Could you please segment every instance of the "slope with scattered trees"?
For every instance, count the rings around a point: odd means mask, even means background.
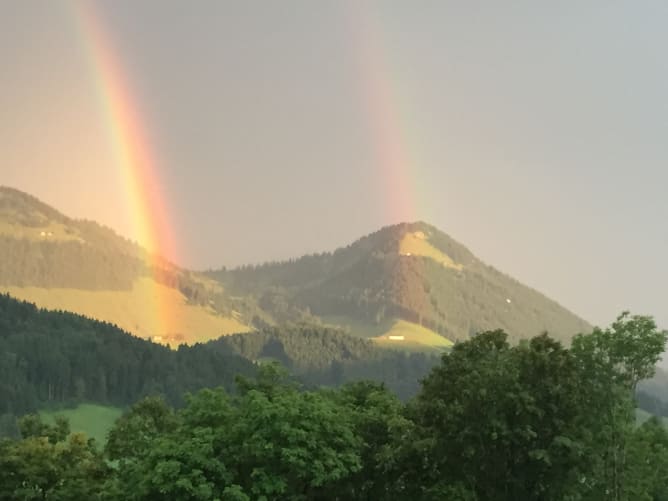
[[[138,335],[168,338],[176,333],[182,334],[184,341],[215,338],[222,334],[246,330],[251,318],[256,314],[257,307],[247,301],[230,299],[220,285],[200,274],[183,269],[158,256],[150,254],[137,244],[119,236],[110,229],[90,221],[71,219],[28,194],[10,188],[0,187],[0,273],[0,290],[53,309],[61,308],[117,324]],[[166,325],[164,333],[151,323],[147,313],[152,307],[152,294],[170,296],[169,308],[175,311],[174,318],[184,318],[200,331],[194,340],[185,336],[181,325]],[[133,322],[127,322],[128,302],[143,306],[137,312]]]
[[[420,381],[439,361],[438,355],[421,352],[410,353],[382,348],[368,340],[360,339],[343,332],[339,329],[295,325],[278,328],[266,328],[256,332],[222,337],[207,344],[210,348],[236,353],[250,360],[271,360],[278,361],[307,386],[337,386],[350,381],[367,380],[383,383],[404,401],[417,393]]]
[[[284,320],[302,320],[306,317],[345,318],[377,325],[387,319],[399,318],[429,329],[451,340],[464,340],[481,331],[502,327],[513,334],[513,342],[546,331],[565,342],[580,332],[588,332],[591,328],[587,323],[553,301],[481,262],[469,250],[432,226],[421,222],[401,224],[384,228],[332,253],[317,254],[286,262],[213,271],[208,274],[222,283],[230,293],[253,297],[271,316]]]

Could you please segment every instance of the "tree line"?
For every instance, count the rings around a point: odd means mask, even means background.
[[[171,405],[182,406],[184,392],[220,386],[232,391],[235,375],[253,376],[259,362],[268,359],[281,361],[307,387],[322,385],[336,386],[350,380],[366,378],[386,383],[404,399],[414,396],[418,388],[418,382],[438,361],[436,357],[420,354],[405,354],[375,347],[372,343],[334,330],[303,325],[264,329],[257,333],[229,336],[206,344],[184,345],[175,350],[133,336],[110,324],[67,312],[41,310],[30,303],[19,301],[7,295],[0,295],[0,435],[13,427],[14,417],[42,408],[72,405],[82,402],[94,402],[125,407],[148,395],[162,395]]]
[[[176,350],[135,337],[113,325],[66,312],[41,310],[29,303],[15,300],[7,295],[0,295],[0,415],[18,415],[48,406],[56,406],[86,401],[126,406],[147,395],[162,394],[171,404],[181,405],[183,393],[206,387],[221,386],[231,390],[236,374],[252,375],[256,369],[255,365],[242,357],[222,350],[212,350],[200,345],[180,347]]]
[[[419,382],[439,361],[439,355],[421,352],[410,353],[378,347],[374,342],[349,335],[339,329],[303,324],[289,324],[281,327],[266,327],[256,332],[226,336],[207,343],[208,347],[238,354],[247,359],[256,361],[271,360],[281,363],[307,387],[328,386],[338,386],[350,381],[367,380],[383,383],[403,401],[415,396],[419,389]]]

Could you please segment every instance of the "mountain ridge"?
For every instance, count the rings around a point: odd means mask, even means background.
[[[152,337],[171,344],[206,340],[223,334],[250,330],[241,315],[219,285],[200,275],[181,268],[161,257],[150,254],[137,244],[92,221],[70,218],[31,195],[12,188],[0,187],[0,253],[4,258],[0,263],[0,291],[53,310],[66,310],[113,323],[126,330],[142,337]],[[154,310],[158,302],[178,321],[164,327]]]
[[[165,260],[148,259],[148,253],[135,243],[94,222],[69,218],[31,195],[12,188],[0,187],[0,251],[9,258],[0,263],[0,290],[47,308],[68,310],[109,321],[143,337],[154,337],[173,344],[201,341],[273,325],[300,323],[337,327],[396,348],[441,350],[450,343],[463,340],[480,331],[503,327],[514,341],[547,331],[566,342],[576,333],[590,330],[591,326],[555,301],[479,260],[468,248],[434,226],[422,221],[389,225],[330,252],[306,255],[296,259],[201,272],[187,270]],[[182,326],[170,332],[157,332],[157,324],[144,317],[143,295],[158,294],[178,313]]]

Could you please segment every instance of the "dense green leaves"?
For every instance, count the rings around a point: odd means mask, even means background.
[[[586,498],[594,500],[627,499],[625,488],[625,470],[628,466],[629,445],[634,437],[634,403],[635,391],[639,381],[653,376],[656,364],[664,350],[666,342],[666,332],[658,330],[652,318],[641,316],[631,316],[624,311],[608,329],[595,329],[592,334],[576,336],[571,349],[578,362],[578,376],[581,384],[588,389],[583,403],[596,411],[582,414],[580,426],[589,433],[585,453],[594,470],[584,482],[589,488]]]
[[[580,434],[578,427],[578,414],[583,411],[579,402],[580,391],[572,355],[557,342],[543,335],[516,347],[509,346],[504,332],[494,331],[479,335],[471,341],[457,346],[425,380],[423,390],[410,409],[417,426],[416,454],[426,458],[426,466],[409,472],[405,482],[408,489],[428,485],[439,488],[459,484],[477,499],[562,499],[568,486],[567,480],[574,478],[579,464]]]
[[[301,392],[279,374],[275,366],[265,366],[256,382],[243,381],[239,395],[231,397],[219,390],[204,390],[190,397],[185,408],[168,418],[168,412],[154,401],[145,401],[131,410],[111,433],[111,438],[126,434],[127,423],[145,423],[130,430],[128,444],[142,440],[136,449],[118,448],[116,440],[110,440],[108,447],[111,456],[119,461],[118,475],[122,485],[132,486],[128,499],[151,499],[157,496],[167,496],[171,499],[249,499],[280,499],[303,500],[321,498],[344,483],[353,474],[362,470],[361,450],[362,441],[355,432],[351,414],[344,411],[332,394],[317,392]],[[155,422],[174,419],[169,427],[160,431]],[[154,411],[158,409],[159,420],[153,419]]]
[[[37,417],[31,417],[21,423],[22,432],[26,433],[23,440],[14,441],[0,440],[0,500],[27,500],[50,499],[67,501],[104,499],[106,490],[103,485],[110,476],[112,471],[92,442],[80,434],[67,435],[66,424],[60,423],[53,427],[41,423]]]

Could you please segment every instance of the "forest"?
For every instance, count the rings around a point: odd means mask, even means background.
[[[259,361],[270,359],[281,361],[304,386],[335,385],[357,379],[370,379],[385,383],[404,400],[417,393],[418,382],[438,361],[437,357],[419,353],[411,354],[375,347],[372,342],[347,335],[340,331],[309,326],[287,326],[283,328],[267,328],[257,333],[224,337],[206,344],[182,345],[176,350],[132,336],[113,325],[70,313],[42,310],[29,303],[16,300],[7,295],[0,295],[0,425],[0,435],[16,417],[40,408],[72,405],[82,402],[94,402],[124,407],[147,395],[162,395],[171,405],[182,406],[184,393],[204,388],[221,386],[232,391],[236,375],[254,375]]]
[[[37,309],[33,304],[16,300],[6,295],[0,295],[0,415],[19,415],[46,406],[64,405],[87,401],[124,406],[134,403],[143,396],[161,394],[172,404],[179,405],[185,392],[205,387],[220,386],[231,389],[236,375],[252,375],[256,369],[253,363],[237,355],[219,350],[214,351],[199,345],[189,347],[183,346],[176,350],[135,337],[110,324],[93,320],[67,312],[56,312]]]
[[[237,376],[234,391],[207,388],[186,396],[185,405],[176,408],[157,396],[144,398],[131,407],[116,423],[103,450],[81,434],[71,434],[64,419],[50,426],[31,414],[19,420],[20,438],[0,441],[0,499],[218,500],[520,500],[668,500],[668,432],[655,417],[638,426],[634,417],[635,391],[639,382],[652,376],[665,345],[668,333],[658,330],[652,318],[623,314],[608,328],[577,336],[568,348],[545,334],[514,345],[503,331],[487,331],[454,346],[422,381],[417,395],[404,404],[381,383],[351,382],[337,388],[303,389],[277,362],[261,365],[254,377]]]
[[[225,336],[205,344],[209,348],[239,355],[247,359],[264,361],[271,360],[279,362],[307,387],[328,386],[337,386],[350,381],[367,380],[383,383],[403,401],[414,396],[419,389],[419,382],[439,361],[439,356],[434,353],[398,351],[379,347],[371,341],[352,336],[338,329],[312,325],[293,325],[279,327],[267,327],[257,332]]]

